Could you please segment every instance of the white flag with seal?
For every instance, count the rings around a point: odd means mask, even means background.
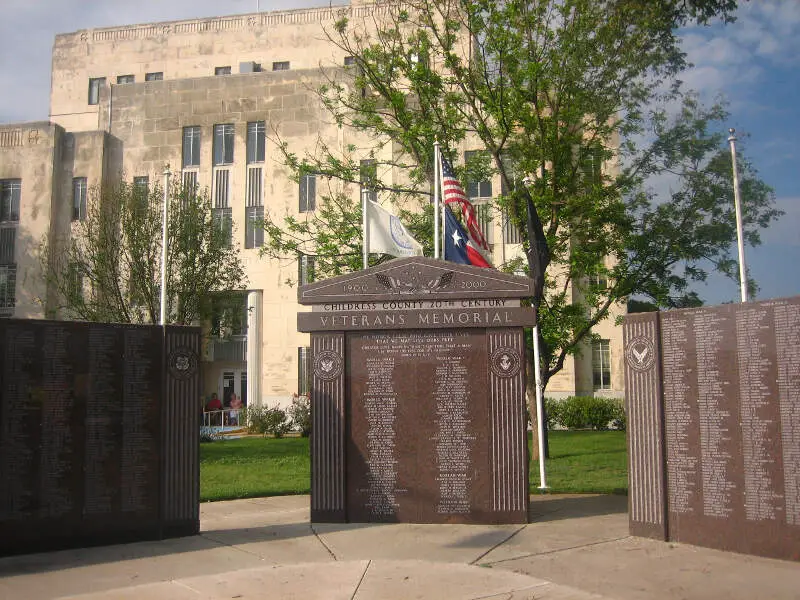
[[[367,215],[368,232],[367,247],[369,252],[388,254],[397,257],[422,256],[423,252],[422,245],[411,236],[398,217],[392,214],[373,201],[368,200],[365,202]]]

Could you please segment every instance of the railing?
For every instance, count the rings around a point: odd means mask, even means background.
[[[243,409],[239,409],[223,408],[225,409],[203,412],[201,427],[210,429],[217,432],[237,429],[246,425],[244,422]]]

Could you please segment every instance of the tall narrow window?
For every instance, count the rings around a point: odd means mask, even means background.
[[[0,317],[12,317],[14,310],[16,297],[15,293],[17,268],[15,264],[12,265],[0,265]]]
[[[255,122],[248,122],[247,127],[247,164],[264,162],[265,156],[265,121],[257,121]]]
[[[313,256],[301,253],[298,257],[298,280],[300,285],[305,285],[314,281],[314,270],[315,260]]]
[[[262,168],[260,167],[249,167],[247,173],[248,178],[247,182],[245,216],[246,229],[245,236],[245,248],[254,248],[263,246],[264,236],[263,220],[264,216],[262,185]]]
[[[219,124],[214,126],[213,155],[213,163],[215,166],[233,163],[234,137],[234,124]]]
[[[15,254],[16,236],[19,219],[21,188],[21,179],[0,180],[0,317],[13,317],[16,300],[16,277],[17,267],[15,263]]]
[[[197,176],[198,174],[196,170],[189,171],[185,171],[183,174],[182,181],[183,188],[190,193],[195,193],[198,185],[198,180]]]
[[[97,105],[99,102],[100,90],[105,86],[106,82],[106,77],[102,77],[98,78],[89,78],[88,95],[88,105]]]
[[[312,363],[311,360],[311,347],[298,347],[298,395],[303,396],[308,396],[311,391]]]
[[[299,212],[310,212],[315,210],[316,188],[316,175],[312,174],[308,174],[300,176],[299,189]]]
[[[149,191],[149,176],[137,176],[133,178],[133,184],[134,188],[138,193],[142,194],[147,195]]]
[[[19,222],[21,187],[21,179],[8,179],[6,180],[0,180],[0,222]]]
[[[86,219],[87,206],[86,202],[87,192],[87,179],[84,177],[73,178],[72,211],[72,221],[82,221]]]
[[[606,390],[611,389],[610,339],[597,339],[592,341],[592,359],[593,381],[593,386],[595,390]]]
[[[163,80],[163,72],[151,72],[145,74],[145,81],[159,81]]]
[[[200,126],[183,127],[183,146],[182,151],[183,159],[182,163],[184,168],[192,166],[200,166]]]
[[[483,202],[475,205],[476,215],[479,226],[488,244],[494,244],[494,233],[492,209],[492,203]]]
[[[523,243],[522,231],[516,226],[508,212],[504,209],[503,214],[503,241],[507,244],[519,244]]]
[[[470,199],[477,198],[492,198],[492,185],[491,180],[476,181],[467,181],[467,195]],[[465,163],[469,164],[469,163],[478,158],[478,151],[466,151],[464,155],[465,157]]]
[[[588,188],[594,185],[600,184],[602,180],[602,148],[596,145],[581,148],[581,170],[585,187]]]
[[[128,74],[124,75],[119,75],[117,78],[117,84],[131,84],[135,82],[135,76],[132,74]]]
[[[216,169],[214,172],[214,199],[213,217],[217,225],[226,237],[227,243],[230,244],[232,240],[232,209],[230,208],[229,199],[230,181],[229,177],[230,173],[230,169]]]
[[[368,194],[367,195],[368,199],[374,202],[377,202],[377,162],[373,159],[360,160],[360,174],[361,190],[367,190]]]

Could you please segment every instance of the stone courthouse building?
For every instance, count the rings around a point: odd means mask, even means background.
[[[259,256],[264,233],[251,225],[267,211],[275,216],[313,212],[317,190],[313,176],[293,181],[269,135],[274,130],[297,153],[314,148],[321,138],[332,147],[365,146],[352,132],[334,127],[307,84],[319,75],[320,66],[343,69],[351,61],[323,38],[322,27],[332,25],[340,10],[349,11],[351,21],[367,23],[381,7],[356,0],[350,6],[303,9],[83,30],[56,36],[53,49],[50,113],[45,121],[0,125],[0,314],[5,317],[44,318],[47,308],[39,299],[47,298],[36,250],[45,235],[68,237],[73,221],[85,216],[87,189],[122,178],[143,184],[160,181],[167,162],[173,174],[209,190],[215,212],[233,222],[232,243],[240,248],[250,289],[242,290],[242,311],[247,310],[247,327],[210,340],[205,358],[206,393],[238,394],[252,403],[287,403],[296,392],[305,392],[308,336],[296,332],[297,288],[286,283],[304,278],[312,259],[293,257],[280,261]],[[581,358],[567,361],[564,370],[549,383],[549,396],[594,392],[620,396],[622,389],[622,343],[613,316],[595,329],[598,339],[588,344]],[[485,219],[496,265],[520,253],[519,234],[500,218]],[[499,179],[476,186],[475,204],[488,201],[500,192]]]

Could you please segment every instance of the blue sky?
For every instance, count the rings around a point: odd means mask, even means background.
[[[787,213],[782,220],[762,234],[763,246],[746,249],[747,264],[760,286],[759,299],[800,294],[800,169],[798,148],[800,129],[800,0],[741,0],[737,23],[723,27],[691,28],[683,32],[684,48],[695,67],[682,77],[687,87],[698,90],[709,101],[721,93],[729,102],[732,115],[729,126],[750,135],[738,145],[754,163],[762,178],[775,189],[778,206]],[[51,48],[55,34],[88,28],[256,11],[299,8],[327,4],[324,0],[299,1],[273,0],[169,0],[138,0],[134,2],[83,0],[2,0],[3,19],[0,23],[0,104],[0,123],[46,119],[48,114]],[[709,284],[698,288],[702,297],[712,303],[739,299],[738,283],[713,277]]]

